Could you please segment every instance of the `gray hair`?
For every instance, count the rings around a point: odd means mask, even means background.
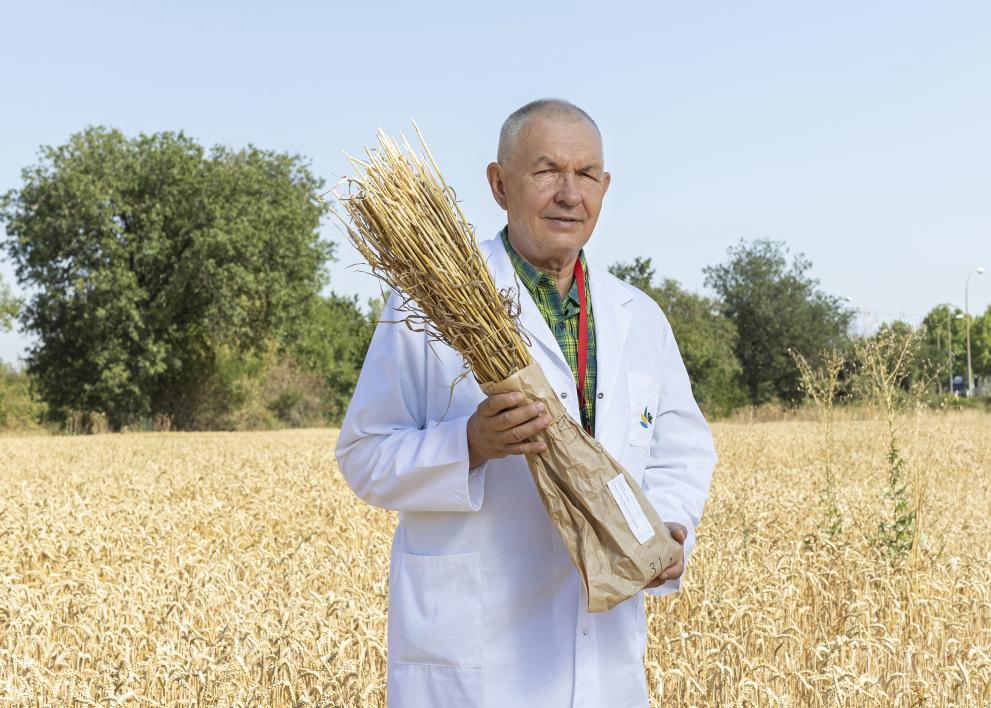
[[[601,139],[601,133],[596,123],[583,109],[564,99],[549,98],[534,100],[516,110],[507,117],[502,126],[500,132],[497,153],[497,160],[501,165],[505,163],[527,119],[535,115],[543,115],[574,120],[587,120],[595,129]]]

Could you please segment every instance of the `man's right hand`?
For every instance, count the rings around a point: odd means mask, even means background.
[[[469,419],[467,426],[469,454],[469,468],[473,469],[489,460],[500,458],[513,454],[533,454],[545,451],[546,445],[542,442],[529,441],[530,437],[548,426],[551,420],[542,403],[527,399],[520,391],[491,395],[479,404],[476,411]]]

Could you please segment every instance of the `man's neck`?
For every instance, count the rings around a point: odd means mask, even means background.
[[[567,296],[572,284],[574,276],[574,267],[579,255],[580,250],[568,255],[561,256],[557,254],[543,257],[533,254],[526,243],[522,244],[514,237],[512,230],[508,228],[507,233],[511,244],[518,254],[527,262],[553,279],[559,294],[562,299]]]

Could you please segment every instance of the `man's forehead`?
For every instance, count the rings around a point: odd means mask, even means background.
[[[560,155],[556,156],[542,153],[537,155],[530,163],[531,166],[547,165],[553,167],[561,167],[575,162],[579,168],[592,169],[600,169],[602,166],[599,155],[586,153],[580,154]]]
[[[583,166],[602,166],[602,145],[598,132],[594,126],[583,120],[533,119],[527,126],[517,146],[524,164],[532,165],[542,162],[560,166],[564,164],[579,163]]]

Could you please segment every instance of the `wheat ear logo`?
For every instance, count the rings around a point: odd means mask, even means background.
[[[640,418],[640,424],[643,428],[647,428],[653,421],[653,417],[651,413],[645,408]]]

